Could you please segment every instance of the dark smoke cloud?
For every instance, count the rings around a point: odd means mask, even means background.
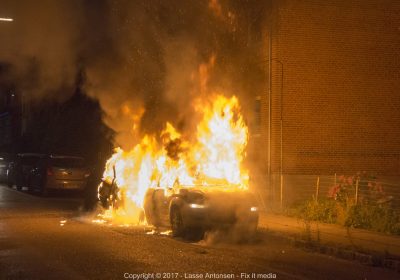
[[[193,115],[190,102],[201,92],[199,84],[199,66],[209,62],[211,57],[215,56],[215,64],[211,70],[208,87],[243,96],[247,95],[251,66],[248,58],[252,51],[248,46],[249,24],[254,21],[253,14],[262,15],[263,1],[240,1],[134,0],[102,0],[94,1],[86,0],[28,1],[2,0],[0,7],[16,19],[12,24],[0,26],[1,37],[9,39],[0,43],[0,61],[11,63],[12,69],[9,74],[21,90],[29,92],[30,96],[40,98],[44,96],[62,97],[75,86],[78,73],[84,73],[84,92],[98,99],[107,116],[105,122],[119,133],[117,137],[118,144],[128,146],[134,143],[138,134],[159,131],[167,120],[182,129],[190,128]],[[131,128],[136,120],[138,124],[135,134]]]

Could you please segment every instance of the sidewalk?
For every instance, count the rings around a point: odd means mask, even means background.
[[[364,257],[365,262],[373,264],[377,262],[381,262],[382,266],[387,266],[396,269],[400,269],[400,236],[395,236],[366,230],[350,228],[350,229],[337,225],[312,222],[311,227],[310,234],[307,233],[305,224],[303,220],[275,214],[260,212],[259,227],[300,242],[311,238],[312,242],[319,246],[322,251],[326,251],[347,259],[359,259]]]

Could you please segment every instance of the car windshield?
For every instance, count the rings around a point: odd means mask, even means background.
[[[55,167],[70,168],[81,168],[84,166],[84,162],[82,158],[75,158],[61,157],[59,158],[51,158],[50,163],[51,165]]]

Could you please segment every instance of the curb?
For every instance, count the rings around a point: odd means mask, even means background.
[[[371,266],[382,267],[388,269],[393,270],[400,273],[400,259],[393,258],[387,257],[382,254],[376,253],[367,253],[358,251],[354,249],[350,249],[342,248],[340,246],[321,244],[315,241],[311,241],[302,239],[297,236],[288,236],[282,235],[282,232],[276,231],[269,228],[262,228],[269,234],[280,237],[287,240],[295,247],[301,248],[323,254],[333,256],[338,258],[347,260],[352,261],[356,261],[364,265]]]
[[[291,240],[293,245],[296,247],[304,248],[310,250],[323,254],[330,255],[341,259],[358,261],[360,263],[364,265],[381,267],[394,270],[400,274],[400,260],[398,259],[387,258],[381,255],[377,254],[370,254],[354,251],[356,250],[345,249],[335,246],[330,246],[321,244],[317,244],[316,242],[295,239]]]

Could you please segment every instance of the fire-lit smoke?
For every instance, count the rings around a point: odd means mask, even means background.
[[[194,1],[178,0],[171,1],[153,0],[128,1],[124,0],[75,0],[45,1],[23,0],[18,1],[6,0],[1,2],[1,16],[14,18],[14,22],[0,24],[0,37],[5,38],[0,45],[0,64],[11,65],[0,76],[0,82],[6,80],[15,85],[18,92],[24,92],[24,97],[39,100],[44,97],[64,98],[73,93],[78,81],[82,90],[99,101],[105,113],[104,121],[117,132],[117,145],[131,148],[146,133],[159,132],[167,119],[180,129],[195,128],[190,117],[194,112],[191,105],[198,93],[195,87],[199,65],[205,63],[215,54],[214,77],[207,82],[217,88],[238,95],[245,110],[248,106],[245,96],[249,94],[248,87],[257,83],[243,79],[251,72],[251,61],[245,57],[253,53],[248,47],[249,30],[248,25],[254,21],[251,11],[257,11],[258,18],[262,14],[256,0],[250,2],[215,0]],[[132,116],[129,112],[135,112],[136,116]]]
[[[105,19],[107,37],[103,31],[91,31],[99,35],[102,47],[96,47],[88,51],[102,54],[94,57],[88,53],[86,63],[86,91],[91,95],[98,98],[102,106],[107,112],[106,122],[117,131],[117,144],[126,148],[132,148],[138,139],[138,134],[157,133],[162,129],[166,119],[181,128],[195,128],[189,116],[193,115],[192,102],[198,95],[199,66],[204,64],[214,56],[215,72],[214,78],[219,81],[207,81],[207,83],[217,85],[239,95],[240,88],[224,68],[234,68],[234,61],[225,56],[226,50],[236,57],[243,42],[233,42],[239,34],[234,34],[231,22],[222,20],[207,1],[179,1],[120,1],[106,2],[109,11]],[[141,109],[143,113],[140,123],[136,124],[138,131],[132,131],[132,121],[122,113],[122,104],[129,102],[133,110]],[[227,6],[218,3],[222,15],[233,14]],[[87,14],[88,19],[100,17],[95,11]],[[235,90],[228,88],[234,86]]]
[[[23,92],[25,97],[40,100],[44,97],[61,98],[73,93],[77,87],[86,94],[97,99],[105,113],[103,121],[116,132],[115,145],[122,147],[110,160],[109,164],[125,157],[133,157],[157,172],[150,172],[154,178],[148,176],[150,171],[133,162],[117,163],[116,170],[125,170],[120,164],[130,165],[135,172],[126,175],[137,177],[128,179],[144,184],[150,181],[167,185],[171,183],[169,177],[162,177],[165,169],[175,174],[181,183],[196,179],[223,178],[231,183],[243,183],[247,172],[232,172],[241,165],[248,134],[244,119],[249,120],[255,93],[261,91],[259,75],[252,75],[258,69],[254,60],[257,55],[255,44],[251,44],[253,25],[260,22],[265,4],[258,0],[240,1],[212,0],[187,1],[141,0],[136,1],[120,0],[63,0],[57,1],[5,0],[0,4],[1,16],[8,16],[14,19],[13,23],[0,24],[0,36],[7,39],[0,43],[0,64],[10,65],[9,69],[0,73],[0,84],[4,79],[13,84],[18,92]],[[126,187],[126,194],[136,205],[140,203],[143,192]],[[226,162],[215,159],[215,149],[219,150]],[[237,97],[221,99],[217,93],[228,93]],[[236,124],[230,127],[226,127],[226,121]],[[198,164],[201,157],[209,160]],[[229,130],[232,138],[223,133]],[[129,180],[123,177],[118,176],[118,180]],[[242,112],[238,113],[239,100]],[[227,112],[224,103],[231,107]],[[208,140],[213,146],[205,146]],[[123,181],[118,183],[122,186],[127,184]],[[228,139],[230,144],[222,145]]]
[[[198,97],[194,105],[203,118],[197,126],[196,135],[192,141],[188,139],[167,122],[159,137],[147,135],[135,146],[130,150],[117,149],[114,154],[107,162],[103,180],[110,184],[114,183],[120,188],[118,193],[120,204],[115,209],[111,209],[111,217],[118,221],[130,222],[137,221],[140,215],[146,192],[149,188],[161,188],[167,191],[183,186],[189,187],[198,186],[209,188],[222,187],[226,191],[232,191],[248,188],[248,172],[243,166],[243,161],[248,138],[248,130],[243,121],[238,100],[235,96],[228,98],[219,94],[210,94],[206,99]]]

